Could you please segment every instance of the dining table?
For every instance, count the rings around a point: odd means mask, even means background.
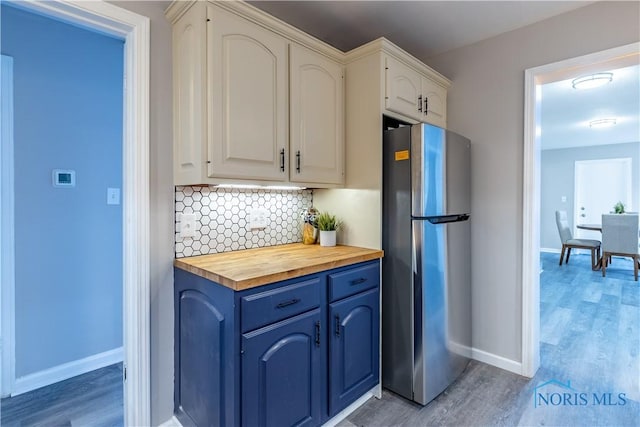
[[[590,230],[594,231],[598,231],[602,232],[602,224],[591,224],[585,223],[587,224],[578,224],[575,226],[579,229]]]

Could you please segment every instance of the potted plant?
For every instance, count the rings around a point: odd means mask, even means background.
[[[617,214],[621,214],[625,213],[625,205],[620,201],[614,205],[614,212]]]
[[[320,212],[316,217],[316,222],[317,226],[320,231],[320,246],[336,246],[336,231],[341,227],[341,223],[335,216],[330,214],[327,212]]]

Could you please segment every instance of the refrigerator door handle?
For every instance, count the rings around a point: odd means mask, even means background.
[[[432,224],[441,224],[466,221],[470,218],[470,214],[457,214],[455,215],[448,215],[442,216],[426,217],[425,219],[429,221]]]

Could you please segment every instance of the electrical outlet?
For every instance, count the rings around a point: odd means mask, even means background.
[[[250,219],[249,224],[251,229],[265,229],[268,225],[268,219],[269,213],[266,209],[262,208],[258,208],[256,209],[252,209],[249,213],[249,217]]]
[[[185,214],[181,214],[180,227],[180,237],[184,238],[189,237],[194,237],[195,235],[196,222],[196,218],[195,214]]]

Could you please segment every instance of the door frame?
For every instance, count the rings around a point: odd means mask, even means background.
[[[0,303],[1,311],[0,326],[0,348],[2,359],[0,363],[0,390],[4,396],[6,390],[13,390],[15,361],[14,342],[14,315],[13,311],[14,291],[14,223],[13,148],[13,57],[1,55],[0,64],[0,97],[1,101],[0,110],[0,171],[1,181],[0,210],[1,214],[0,235],[1,249],[0,270]]]
[[[540,347],[539,343],[540,325],[539,298],[540,272],[540,165],[541,161],[540,128],[541,85],[574,77],[578,74],[601,71],[638,64],[640,60],[640,42],[626,45],[525,70],[524,139],[523,180],[523,203],[522,234],[523,238],[522,255],[522,340],[521,344],[522,376],[533,378],[540,365]]]
[[[124,39],[123,147],[123,331],[124,365],[126,376],[124,383],[124,423],[130,426],[151,424],[150,411],[150,272],[149,217],[150,206],[149,191],[149,99],[150,19],[146,17],[103,1],[43,0],[13,3],[18,7],[88,29]],[[14,345],[5,341],[3,347],[10,350],[15,361]],[[7,284],[3,279],[3,286],[13,291],[16,283],[12,280]],[[3,317],[6,305],[10,303],[12,313],[14,302],[3,299]],[[2,321],[2,335],[4,340],[5,327],[13,328],[13,324],[7,325]],[[7,242],[8,246],[13,253],[13,242]],[[8,381],[16,381],[14,373]],[[9,335],[13,336],[13,329]]]

